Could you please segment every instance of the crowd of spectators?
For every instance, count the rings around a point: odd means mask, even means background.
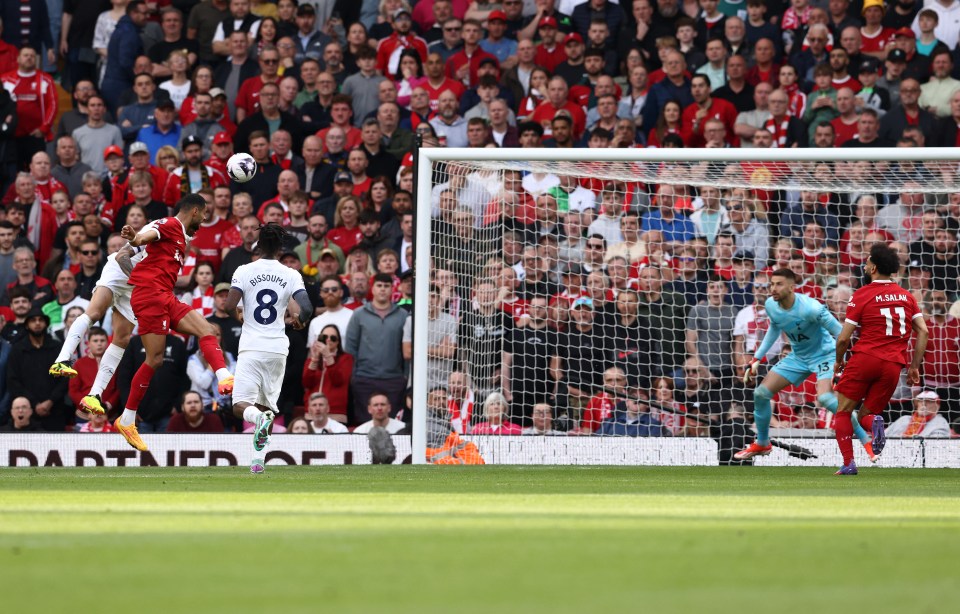
[[[0,420],[58,430],[109,430],[73,409],[111,335],[109,316],[89,333],[76,357],[81,375],[68,384],[45,374],[65,329],[86,305],[107,256],[123,245],[117,230],[163,217],[183,194],[199,192],[209,201],[205,223],[194,239],[176,291],[219,328],[228,362],[235,358],[241,323],[223,309],[233,270],[254,259],[259,224],[281,222],[291,234],[282,262],[303,272],[316,316],[306,331],[293,331],[281,406],[289,426],[314,432],[409,422],[414,203],[411,148],[418,136],[425,147],[641,148],[919,147],[960,145],[960,0],[505,0],[494,2],[459,0],[202,0],[26,0],[4,3],[0,16],[0,338]],[[455,431],[498,434],[704,435],[735,440],[746,436],[751,406],[738,380],[765,327],[762,305],[772,269],[791,268],[801,280],[798,290],[825,301],[841,320],[845,302],[862,280],[862,262],[873,241],[893,242],[903,256],[903,282],[923,304],[932,330],[924,384],[937,393],[953,426],[960,418],[960,322],[954,315],[959,273],[960,195],[928,193],[931,177],[956,185],[957,166],[865,162],[798,166],[764,164],[692,165],[666,169],[660,181],[615,181],[582,165],[570,173],[489,171],[453,164],[436,169],[432,198],[433,259],[419,268],[430,277],[427,371],[433,397],[447,396],[445,419]],[[239,430],[190,341],[173,335],[141,412],[142,430]],[[785,426],[829,426],[829,416],[811,416],[812,394],[800,388],[783,394],[777,419]],[[142,354],[135,338],[103,400],[119,411]],[[226,180],[225,160],[240,150],[252,154],[260,170],[243,185]],[[802,189],[759,189],[758,180],[787,184],[803,175]],[[852,178],[852,189],[826,188]]]

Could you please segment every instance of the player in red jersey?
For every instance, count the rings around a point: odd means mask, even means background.
[[[908,383],[915,385],[920,383],[919,370],[928,339],[928,331],[921,310],[912,295],[890,279],[899,271],[900,263],[897,252],[884,244],[874,244],[864,267],[872,282],[856,291],[848,304],[843,327],[836,344],[835,374],[841,377],[835,388],[838,398],[838,408],[835,420],[835,434],[844,460],[836,475],[857,475],[857,468],[853,460],[852,435],[852,413],[862,401],[859,423],[864,429],[873,433],[873,452],[878,455],[886,444],[882,414],[898,384],[901,371],[909,362]],[[845,363],[845,353],[858,326],[861,333],[849,363]],[[917,335],[912,361],[907,361],[911,328]]]
[[[134,248],[146,245],[146,256],[131,272],[129,256],[118,256],[118,264],[129,273],[129,282],[133,287],[131,305],[139,323],[139,332],[146,354],[145,360],[132,379],[130,393],[123,413],[113,425],[135,449],[145,451],[147,447],[140,437],[136,424],[136,412],[155,372],[163,363],[167,334],[174,330],[181,333],[197,336],[204,358],[217,374],[220,394],[232,392],[234,378],[225,367],[225,361],[212,327],[199,313],[175,297],[173,289],[185,259],[190,238],[199,228],[204,218],[206,203],[203,197],[197,194],[189,194],[180,200],[175,207],[176,215],[158,220],[143,228],[139,234],[129,226],[124,226],[120,234]]]

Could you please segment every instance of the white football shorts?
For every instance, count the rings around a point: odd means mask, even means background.
[[[243,402],[261,405],[277,411],[277,401],[282,387],[287,360],[287,356],[283,354],[253,350],[240,351],[237,359],[234,387],[232,395],[233,403]]]
[[[133,287],[128,283],[128,279],[118,264],[113,260],[108,260],[104,267],[100,278],[95,287],[104,287],[110,290],[113,295],[113,307],[124,317],[133,324],[137,324],[137,320],[130,303]]]

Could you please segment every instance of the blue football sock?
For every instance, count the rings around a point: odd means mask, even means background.
[[[769,428],[772,412],[771,406],[772,394],[770,390],[762,385],[758,385],[754,391],[754,414],[757,437],[757,443],[764,446],[769,445]]]
[[[835,415],[838,407],[838,400],[834,392],[829,392],[818,395],[817,400],[822,406]],[[866,444],[869,439],[865,431],[858,421],[855,412],[852,417],[853,433],[862,444]]]

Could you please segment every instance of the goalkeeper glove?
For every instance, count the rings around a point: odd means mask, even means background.
[[[758,370],[760,364],[766,362],[766,357],[759,359],[753,358],[748,364],[745,370],[743,378],[744,385],[748,385],[751,378],[755,376]]]

